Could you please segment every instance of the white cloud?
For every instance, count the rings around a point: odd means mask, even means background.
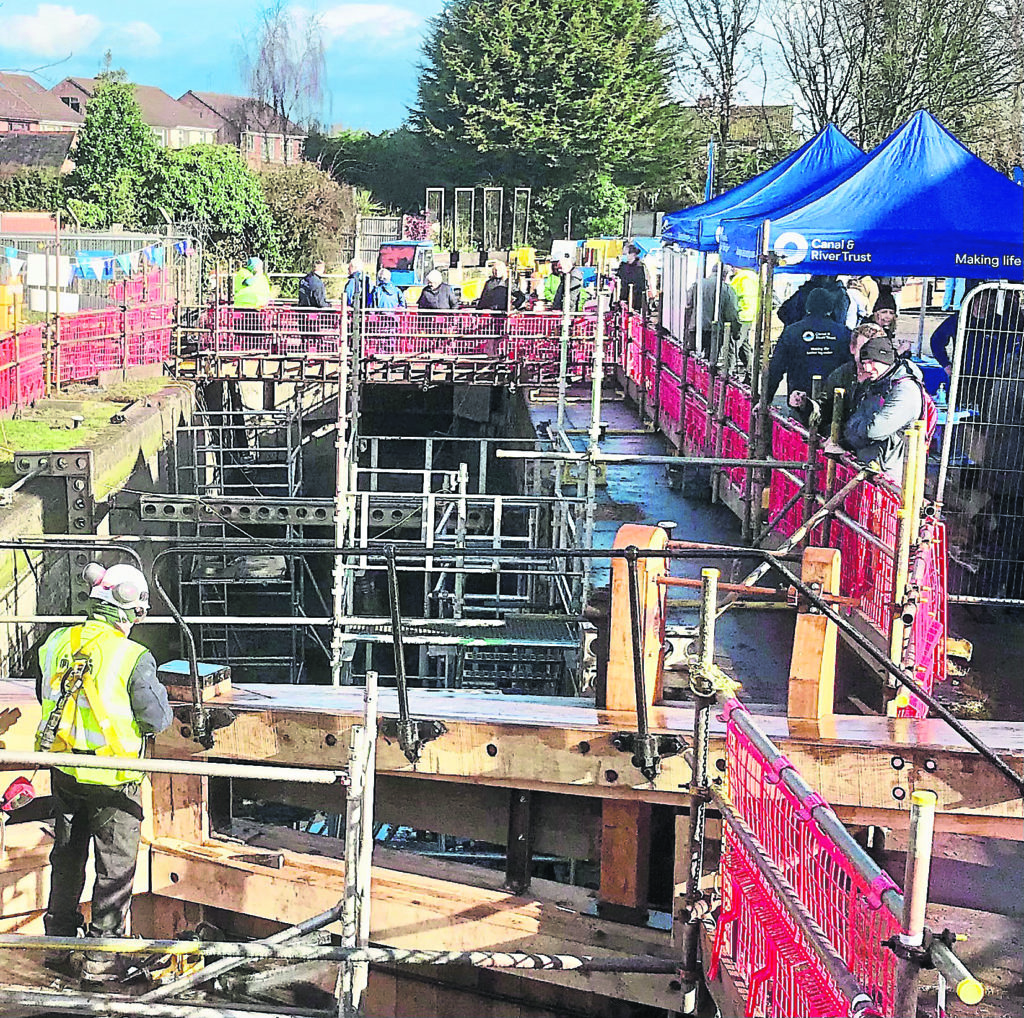
[[[123,48],[134,55],[152,55],[158,50],[162,40],[160,34],[148,23],[141,21],[134,21],[122,26],[110,26],[115,42],[115,48]]]
[[[326,42],[343,41],[352,42],[402,38],[417,32],[424,18],[420,14],[391,4],[354,2],[337,4],[322,11],[321,18]]]
[[[43,57],[57,57],[86,48],[98,37],[103,27],[101,21],[92,14],[77,14],[73,7],[54,4],[39,4],[34,15],[23,14],[8,16],[4,19],[4,48],[24,51],[27,55]]]

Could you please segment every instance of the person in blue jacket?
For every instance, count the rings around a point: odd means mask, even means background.
[[[799,322],[807,313],[807,301],[811,293],[818,289],[824,290],[830,294],[833,300],[830,317],[842,324],[846,324],[850,302],[850,298],[844,286],[833,276],[814,275],[806,281],[779,307],[777,314],[781,322],[787,326]]]
[[[363,271],[362,264],[358,259],[352,259],[348,264],[347,268],[349,273],[344,290],[345,301],[348,306],[352,306],[358,294],[364,307],[369,305],[369,301],[371,290],[370,281]]]
[[[406,302],[403,292],[391,282],[391,273],[387,268],[381,268],[377,275],[377,283],[370,295],[369,302],[369,307],[376,309],[392,309],[405,306]]]
[[[811,393],[813,377],[818,375],[824,380],[837,368],[850,358],[850,334],[846,326],[832,319],[831,312],[834,307],[833,293],[819,287],[809,294],[806,301],[806,314],[801,320],[785,327],[770,360],[765,398],[770,404],[777,392],[783,376],[787,377],[790,405],[806,425],[811,409],[809,402],[796,399],[797,393]]]

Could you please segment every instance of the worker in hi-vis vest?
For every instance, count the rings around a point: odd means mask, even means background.
[[[84,922],[79,906],[84,888],[90,841],[94,847],[96,875],[92,895],[92,911],[85,937],[123,936],[132,892],[143,815],[139,787],[144,775],[137,771],[88,768],[87,756],[142,757],[146,736],[167,729],[173,719],[166,692],[158,680],[154,656],[143,646],[127,638],[134,624],[148,612],[149,587],[142,573],[131,565],[119,564],[106,568],[93,562],[85,570],[85,579],[92,584],[86,622],[56,629],[39,650],[40,675],[37,692],[42,705],[42,718],[36,737],[38,751],[83,754],[83,766],[51,768],[51,782],[55,813],[55,839],[51,854],[51,885],[44,927],[49,936],[76,937]],[[80,972],[83,981],[102,982],[121,978],[126,968],[122,958],[112,953],[85,952]],[[54,951],[45,958],[46,967],[74,976],[77,959],[72,952]]]
[[[269,305],[276,295],[264,268],[262,259],[251,256],[243,266],[233,276],[233,304],[235,308],[259,310]]]

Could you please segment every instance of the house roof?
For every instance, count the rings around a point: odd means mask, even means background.
[[[8,73],[0,73],[0,116],[16,119],[37,121],[41,120],[70,123],[83,123],[83,116],[68,107],[55,95],[40,85],[28,75]]]
[[[279,117],[267,103],[261,100],[218,93],[191,90],[181,97],[183,101],[190,96],[242,131],[252,131],[267,132],[295,137],[306,137],[306,131],[286,118]]]
[[[204,118],[201,112],[186,104],[179,102],[161,89],[148,85],[133,84],[136,99],[142,112],[144,121],[151,127],[171,128],[214,129],[218,126],[210,117]],[[92,97],[99,82],[97,78],[70,77],[64,80],[75,86],[87,97]]]
[[[76,135],[68,130],[61,132],[0,132],[0,165],[13,166],[44,167],[60,169],[68,157]]]

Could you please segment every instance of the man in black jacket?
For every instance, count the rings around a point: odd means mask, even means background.
[[[485,283],[477,304],[478,310],[499,311],[503,312],[509,310],[509,286],[507,266],[503,262],[497,261],[492,264],[492,274]],[[525,296],[519,289],[513,289],[511,296],[511,309],[516,310],[521,308],[525,300]]]
[[[420,309],[431,310],[453,310],[459,307],[458,299],[450,286],[443,281],[443,276],[439,270],[435,269],[428,274],[426,283],[418,299],[417,304]]]
[[[784,329],[771,358],[765,397],[769,403],[773,400],[784,374],[788,379],[789,402],[805,425],[809,420],[810,406],[802,400],[796,400],[797,394],[811,392],[813,376],[819,376],[824,380],[845,361],[850,359],[849,332],[845,326],[833,320],[829,314],[834,305],[832,294],[823,289],[815,289],[808,297],[806,303],[807,312],[804,318]]]
[[[620,263],[616,272],[618,280],[618,300],[625,303],[633,310],[641,310],[645,307],[648,294],[648,287],[645,267],[640,257],[639,247],[632,243],[626,246],[623,259]]]
[[[311,271],[300,280],[298,291],[298,307],[308,309],[321,309],[331,307],[326,297],[324,282],[322,278],[325,272],[325,264],[323,260],[315,262]]]
[[[812,292],[817,289],[826,290],[832,297],[834,303],[828,314],[837,322],[845,325],[849,308],[850,299],[845,287],[835,277],[815,275],[801,285],[779,308],[777,313],[780,320],[786,326],[799,322],[807,313],[806,302]]]

